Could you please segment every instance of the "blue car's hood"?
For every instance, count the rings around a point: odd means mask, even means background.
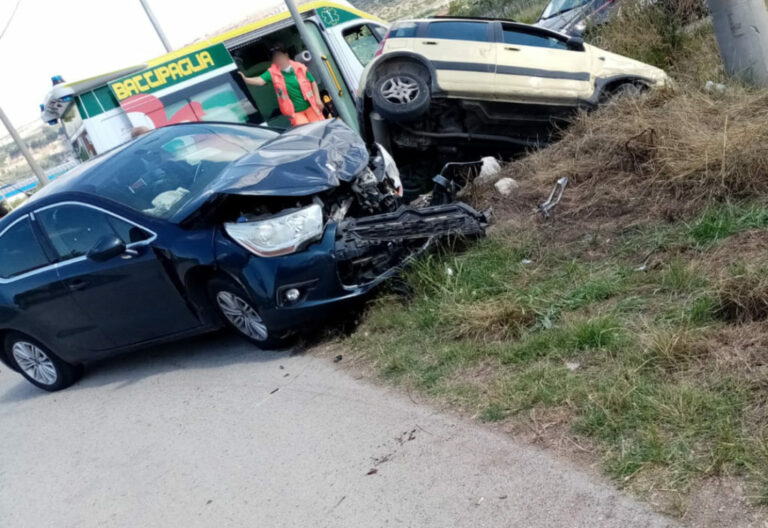
[[[352,181],[369,163],[369,155],[365,144],[358,134],[341,121],[336,119],[306,125],[291,129],[265,144],[253,153],[245,156],[228,167],[209,187],[209,191],[218,194],[231,194],[261,196],[307,196],[338,186],[341,181]]]

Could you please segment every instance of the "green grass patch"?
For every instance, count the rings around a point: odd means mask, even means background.
[[[707,209],[689,228],[690,237],[699,245],[705,245],[715,243],[735,234],[748,230],[768,227],[768,207],[761,205],[743,205],[729,204],[713,206]]]
[[[407,302],[397,298],[381,298],[370,310],[361,329],[347,340],[348,347],[374,364],[385,379],[424,392],[470,412],[482,421],[525,420],[531,409],[566,409],[573,434],[588,437],[596,447],[607,474],[623,482],[641,474],[654,485],[684,494],[698,479],[726,473],[744,475],[758,487],[755,496],[768,496],[768,433],[751,417],[764,400],[741,370],[730,370],[711,358],[718,341],[712,337],[730,321],[754,321],[768,315],[768,275],[758,262],[733,267],[726,274],[713,274],[703,264],[729,235],[766,226],[768,214],[758,205],[731,204],[712,206],[689,223],[647,225],[614,237],[608,247],[584,248],[582,243],[546,245],[533,234],[521,239],[499,233],[458,254],[445,251],[422,259],[405,274],[414,294]],[[661,254],[664,260],[647,269],[638,266],[638,255]],[[594,250],[604,251],[603,257],[594,259]]]

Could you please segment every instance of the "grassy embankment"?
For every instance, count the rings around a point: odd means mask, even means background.
[[[495,206],[500,221],[488,238],[462,254],[446,252],[422,260],[406,274],[414,295],[408,301],[394,296],[381,299],[370,309],[358,331],[344,342],[348,355],[370,366],[386,380],[424,393],[487,422],[500,422],[547,444],[590,454],[616,482],[650,498],[669,511],[684,513],[691,490],[711,476],[732,476],[747,483],[749,499],[756,503],[768,501],[768,230],[768,94],[729,83],[727,93],[708,93],[702,88],[706,80],[724,82],[711,24],[690,31],[687,11],[656,6],[618,20],[590,36],[605,48],[665,67],[676,80],[675,89],[637,99],[623,99],[591,114],[579,115],[560,142],[505,167],[504,173],[521,183],[512,197],[499,197],[490,187],[473,192],[475,202]],[[559,176],[571,177],[571,185],[553,220],[544,223],[533,210]]]

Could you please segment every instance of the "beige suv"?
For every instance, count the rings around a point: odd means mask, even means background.
[[[497,148],[540,145],[551,137],[552,123],[567,117],[578,107],[592,108],[620,92],[635,92],[665,84],[668,76],[660,69],[586,44],[580,39],[546,29],[509,21],[465,18],[436,17],[395,23],[381,43],[375,58],[364,70],[358,94],[358,105],[364,132],[393,148],[417,150],[421,158],[425,149],[436,147],[445,152],[463,152],[467,146],[481,146],[487,152],[494,144]]]

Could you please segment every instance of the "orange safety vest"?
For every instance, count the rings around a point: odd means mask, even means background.
[[[269,69],[277,97],[280,111],[282,114],[292,118],[295,114],[295,107],[288,94],[285,79],[282,71],[277,65],[273,64]],[[312,85],[307,76],[307,67],[300,63],[294,61],[290,61],[291,66],[296,75],[302,94],[312,109],[320,115],[322,115],[321,111],[312,89]]]

